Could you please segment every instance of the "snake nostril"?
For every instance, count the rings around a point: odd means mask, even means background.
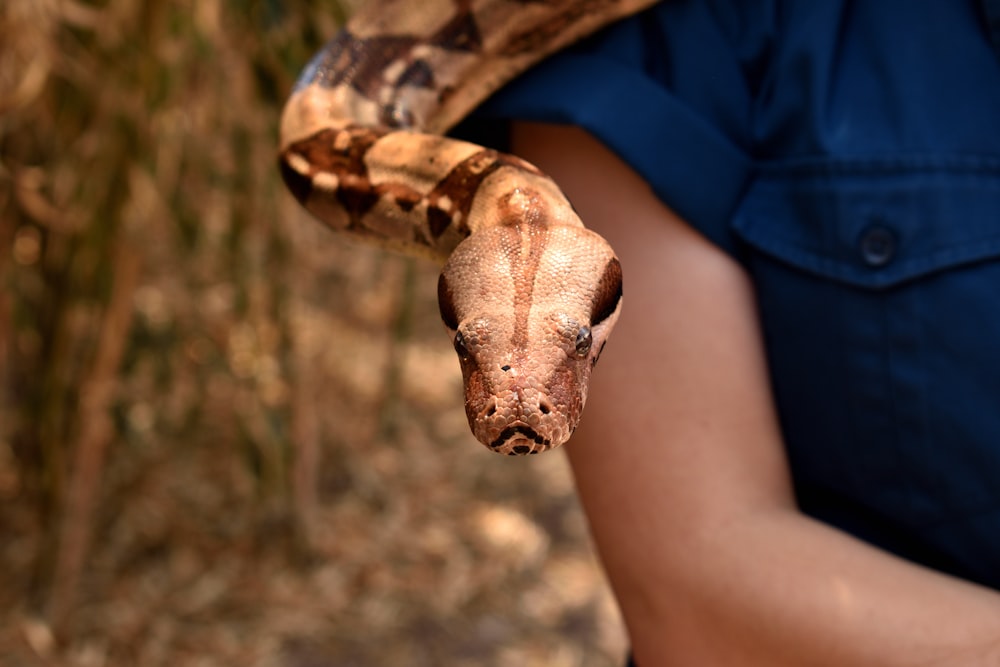
[[[552,406],[545,400],[543,399],[539,401],[539,411],[544,415],[549,415],[552,411]]]
[[[486,410],[485,415],[487,417],[492,417],[496,414],[497,410],[496,402],[492,402],[488,409]]]

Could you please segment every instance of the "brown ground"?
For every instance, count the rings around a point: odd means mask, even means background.
[[[562,454],[510,460],[490,453],[473,441],[464,418],[458,368],[435,311],[436,268],[345,243],[302,214],[281,189],[274,166],[277,112],[298,68],[336,26],[336,6],[313,7],[305,0],[150,0],[5,0],[0,5],[0,472],[0,665],[252,665],[289,667],[463,665],[619,665],[624,644],[617,616],[595,563]]]

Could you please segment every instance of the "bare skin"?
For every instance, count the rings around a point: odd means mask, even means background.
[[[594,537],[621,607],[638,665],[841,666],[1000,666],[1000,593],[904,561],[801,514],[796,507],[769,387],[752,286],[741,267],[664,207],[632,170],[582,130],[521,123],[513,128],[513,152],[538,165],[562,186],[588,226],[609,239],[625,268],[625,305],[615,333],[594,376],[587,412],[567,451]]]

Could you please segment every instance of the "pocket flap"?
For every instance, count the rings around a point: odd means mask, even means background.
[[[762,170],[752,183],[734,218],[734,231],[746,244],[773,258],[812,273],[863,288],[882,289],[938,271],[1000,255],[1000,160],[963,158],[944,160],[873,161],[786,165]]]

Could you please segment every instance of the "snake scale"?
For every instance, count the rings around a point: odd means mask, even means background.
[[[622,271],[615,253],[602,237],[586,229],[557,185],[532,164],[513,156],[441,135],[506,82],[546,56],[605,25],[653,4],[652,0],[381,0],[368,2],[304,69],[285,107],[281,120],[280,167],[286,186],[310,213],[331,227],[405,253],[431,257],[444,263],[438,286],[440,312],[460,360],[464,381],[466,414],[475,437],[492,450],[508,455],[533,454],[562,445],[576,428],[586,399],[590,375],[621,310]]]

